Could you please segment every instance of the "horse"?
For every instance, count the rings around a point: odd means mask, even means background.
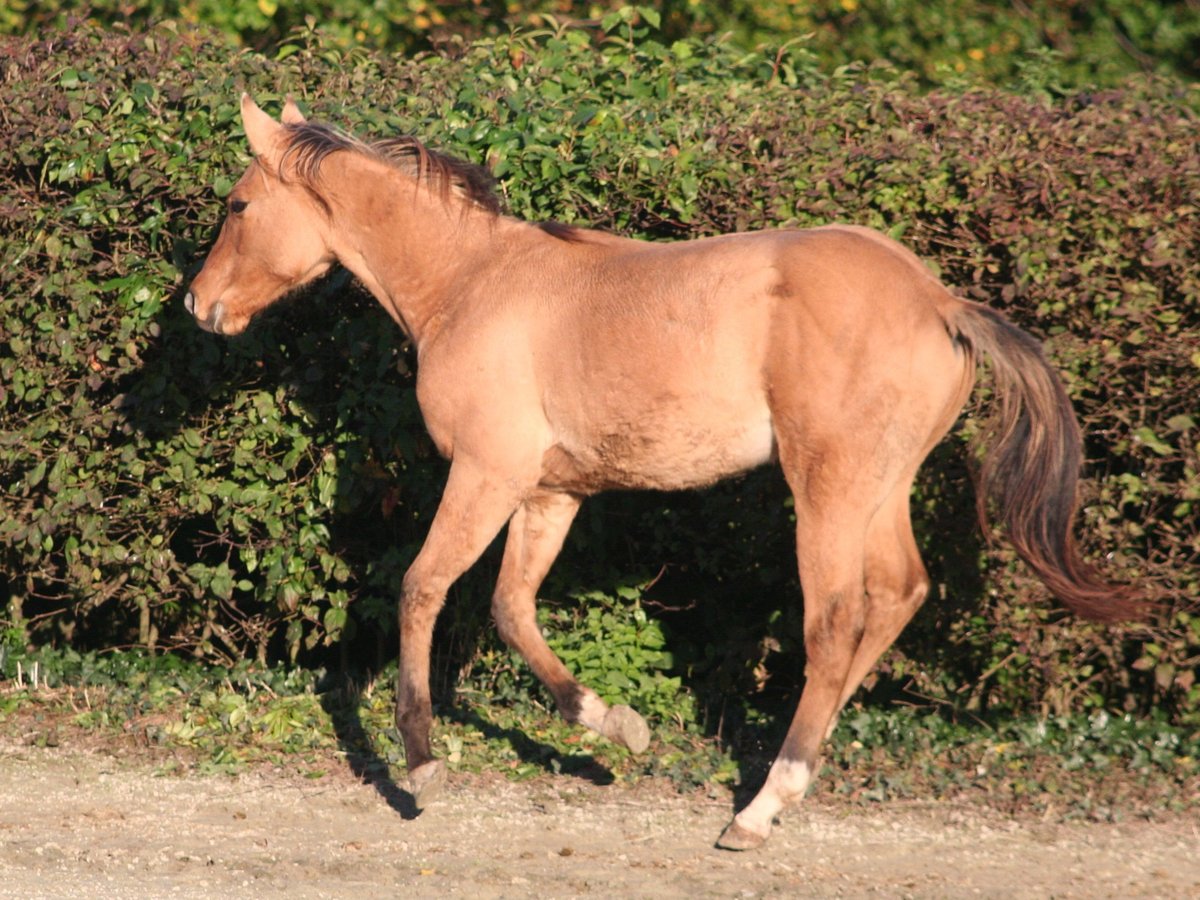
[[[792,722],[763,785],[720,834],[716,846],[737,851],[763,845],[778,813],[804,795],[841,709],[924,601],[931,585],[914,540],[908,498],[918,467],[955,422],[973,389],[981,356],[989,357],[995,408],[978,477],[980,521],[986,533],[993,503],[1008,541],[1053,594],[1077,615],[1110,622],[1136,617],[1142,607],[1134,589],[1112,583],[1081,557],[1073,533],[1082,437],[1067,394],[1036,339],[998,312],[953,295],[911,251],[877,231],[848,225],[758,231],[671,242],[642,241],[586,228],[522,221],[503,214],[489,172],[404,137],[367,142],[307,119],[289,97],[277,122],[243,93],[240,114],[253,159],[227,198],[227,218],[183,302],[200,327],[221,335],[238,335],[262,309],[339,265],[361,281],[416,348],[416,397],[430,437],[451,468],[427,537],[401,582],[396,720],[404,744],[412,802],[423,810],[445,785],[446,765],[431,752],[430,650],[434,624],[450,586],[508,525],[491,611],[499,633],[548,688],[563,716],[637,753],[646,750],[650,735],[644,719],[627,705],[610,705],[576,680],[545,642],[534,617],[537,593],[584,498],[609,488],[673,490],[703,486],[772,461],[780,466],[794,500],[796,551],[803,598],[805,682]]]

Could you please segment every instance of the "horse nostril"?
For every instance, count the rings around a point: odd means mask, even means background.
[[[193,293],[189,290],[184,299],[184,305],[187,312],[195,317],[195,302]]]
[[[210,312],[208,320],[209,325],[212,332],[218,334],[222,333],[221,327],[224,314],[224,308],[221,302],[217,301]]]

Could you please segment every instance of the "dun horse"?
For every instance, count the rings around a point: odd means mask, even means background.
[[[1072,535],[1081,439],[1067,396],[1036,341],[996,312],[953,296],[910,251],[871,229],[841,226],[746,233],[677,243],[648,243],[584,229],[530,224],[501,215],[486,172],[402,138],[367,144],[307,121],[289,99],[278,123],[243,95],[241,111],[253,161],[228,198],[228,219],[184,302],[201,327],[226,336],[241,333],[255,313],[334,266],[342,265],[364,284],[415,345],[418,357],[417,396],[431,438],[452,465],[426,541],[402,582],[397,722],[405,746],[412,795],[420,808],[440,789],[446,772],[430,747],[429,659],[432,629],[448,589],[507,524],[509,530],[491,608],[499,632],[551,691],[564,717],[638,752],[650,739],[643,718],[626,706],[609,706],[572,676],[543,640],[535,620],[536,594],[584,497],[609,488],[679,489],[703,485],[777,460],[794,495],[797,555],[804,602],[806,681],[790,730],[761,790],[727,827],[717,843],[733,850],[758,846],[769,836],[776,813],[803,796],[839,711],[926,598],[929,585],[911,530],[908,495],[919,465],[950,428],[972,389],[979,357],[989,356],[999,406],[980,476],[980,496],[994,502],[1009,541],[1054,594],[1078,614],[1106,621],[1127,617],[1139,609],[1130,591],[1105,583],[1079,556]]]

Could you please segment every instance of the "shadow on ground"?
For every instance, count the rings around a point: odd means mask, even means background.
[[[321,705],[331,721],[339,747],[351,772],[363,783],[371,786],[385,802],[405,820],[415,819],[421,813],[407,787],[407,779],[394,777],[392,763],[379,752],[376,742],[364,724],[360,712],[365,698],[363,688],[349,678],[341,675],[340,683],[323,686],[320,696]],[[537,766],[547,773],[573,776],[597,786],[612,784],[616,778],[609,768],[590,755],[564,755],[551,746],[531,738],[521,730],[495,725],[468,706],[435,709],[435,716],[443,720],[472,728],[482,734],[489,743],[508,743],[521,762]],[[393,733],[397,748],[400,744],[398,733]]]

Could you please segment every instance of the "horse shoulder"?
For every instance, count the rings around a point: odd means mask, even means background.
[[[491,456],[505,456],[520,452],[520,447],[494,447],[496,434],[524,441],[544,442],[545,422],[541,413],[529,318],[503,306],[493,306],[487,314],[465,314],[450,318],[418,356],[416,395],[428,432],[442,455],[452,459],[463,452],[478,452]],[[532,446],[526,453],[535,454]]]

